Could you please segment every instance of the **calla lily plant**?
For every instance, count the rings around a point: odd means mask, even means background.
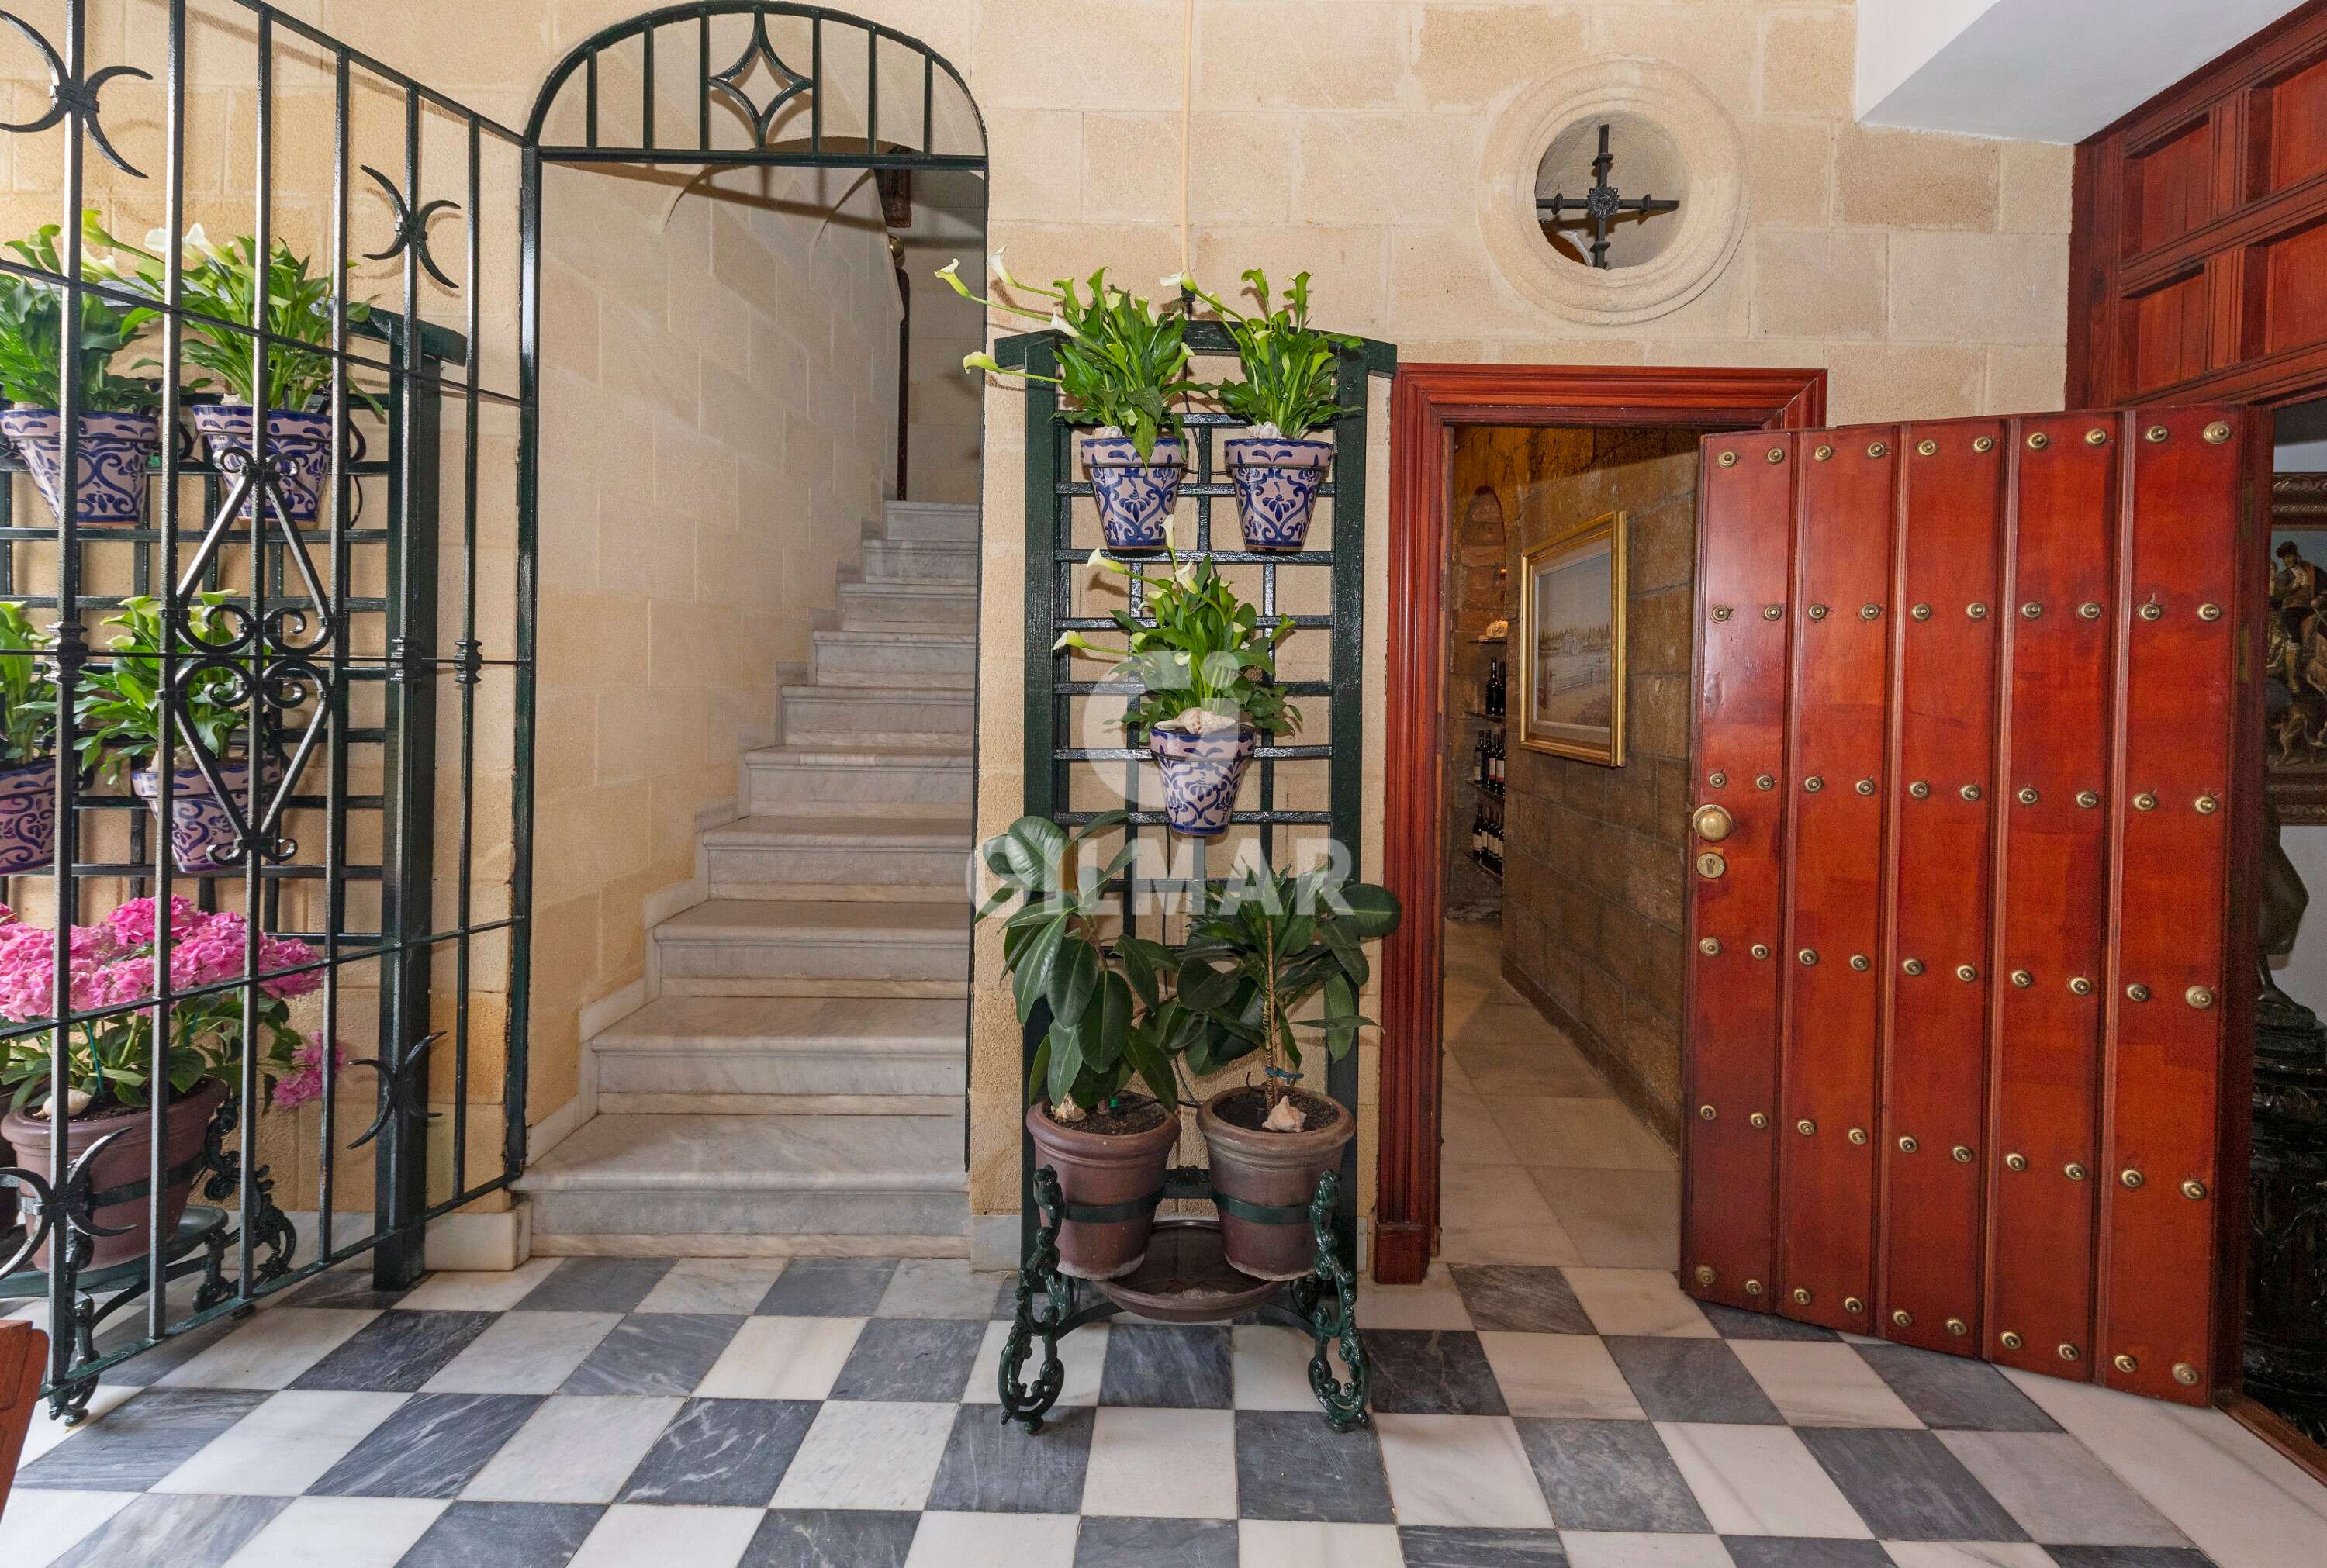
[[[1126,647],[1096,645],[1076,630],[1059,638],[1054,649],[1116,660],[1107,678],[1137,681],[1145,689],[1128,707],[1123,722],[1130,731],[1173,727],[1201,734],[1236,730],[1241,723],[1268,733],[1297,729],[1302,716],[1274,686],[1276,649],[1294,628],[1289,614],[1264,626],[1255,607],[1236,595],[1210,558],[1182,562],[1173,552],[1168,575],[1146,575],[1095,549],[1089,565],[1138,584],[1149,621],[1117,608],[1109,615],[1126,638]]]

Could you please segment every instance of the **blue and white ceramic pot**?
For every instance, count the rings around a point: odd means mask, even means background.
[[[44,760],[0,770],[0,876],[46,869],[52,863],[55,823],[54,762]]]
[[[159,451],[159,419],[151,413],[98,412],[79,415],[76,457],[75,510],[78,527],[140,527],[146,521],[150,465]],[[0,414],[0,432],[11,441],[52,512],[61,517],[61,483],[62,416],[57,410],[15,407]]]
[[[1334,448],[1328,440],[1251,437],[1225,442],[1226,462],[1234,487],[1247,548],[1257,551],[1297,551],[1304,546],[1318,491],[1330,468]]]
[[[1163,775],[1166,821],[1171,829],[1186,836],[1214,838],[1227,832],[1238,788],[1257,746],[1257,732],[1244,725],[1235,732],[1197,735],[1177,729],[1158,727],[1150,732],[1149,745]]]
[[[331,419],[329,412],[277,410],[271,412],[267,425],[268,457],[284,512],[294,525],[312,524],[318,516],[321,494],[329,474]],[[250,406],[236,404],[198,404],[188,411],[203,439],[212,463],[224,471],[223,482],[230,490],[249,456],[254,415]],[[243,516],[253,516],[256,507],[247,500]]]
[[[1101,520],[1106,546],[1111,553],[1130,554],[1157,551],[1165,547],[1171,518],[1185,471],[1183,444],[1175,437],[1159,437],[1149,458],[1143,460],[1130,437],[1094,431],[1079,437],[1079,448]]]
[[[214,845],[222,853],[233,850],[237,837],[234,811],[246,810],[250,769],[246,761],[220,763],[218,772],[236,803],[233,812],[213,794],[206,775],[192,762],[173,770],[171,837],[175,864],[181,873],[192,874],[228,870],[227,864],[212,856]],[[159,775],[150,767],[135,770],[130,776],[134,792],[159,813]],[[281,764],[269,761],[264,787],[270,792],[281,780]]]

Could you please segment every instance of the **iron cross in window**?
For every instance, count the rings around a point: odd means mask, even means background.
[[[1610,228],[1621,214],[1636,213],[1644,218],[1676,211],[1680,204],[1677,200],[1658,200],[1649,195],[1624,199],[1608,180],[1614,160],[1610,145],[1610,126],[1604,122],[1598,129],[1598,153],[1592,163],[1594,183],[1585,195],[1578,200],[1557,193],[1548,200],[1537,199],[1538,219],[1556,224],[1566,219],[1570,210],[1591,229],[1590,266],[1606,269]]]

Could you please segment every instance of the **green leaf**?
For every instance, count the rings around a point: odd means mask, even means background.
[[[996,872],[1029,891],[1047,891],[1058,886],[1057,868],[1068,840],[1062,829],[1047,818],[1031,815],[1020,817],[996,842],[1005,868]]]
[[[1396,896],[1387,889],[1374,884],[1352,882],[1344,884],[1338,890],[1341,900],[1349,906],[1349,914],[1336,917],[1350,923],[1353,935],[1361,940],[1379,939],[1396,931],[1402,919],[1402,909]]]
[[[1046,998],[1058,953],[1068,928],[1068,917],[1061,916],[1036,929],[1018,956],[1014,975],[1017,1009],[1021,1022],[1031,1021],[1036,1003]]]
[[[1076,1080],[1083,1070],[1082,1049],[1079,1034],[1073,1031],[1054,1026],[1049,1035],[1050,1057],[1048,1079],[1049,1097],[1053,1107],[1061,1105],[1070,1097]]]
[[[1055,1022],[1070,1026],[1080,1022],[1098,989],[1100,975],[1099,956],[1095,947],[1079,936],[1063,938],[1057,961],[1053,965],[1047,992]]]
[[[1235,993],[1236,982],[1232,975],[1217,970],[1199,957],[1189,957],[1182,964],[1176,984],[1176,994],[1186,1006],[1209,1013],[1227,1003]]]
[[[1126,1041],[1126,1055],[1150,1093],[1169,1110],[1176,1110],[1179,1104],[1176,1081],[1168,1055],[1139,1030],[1134,1030]]]

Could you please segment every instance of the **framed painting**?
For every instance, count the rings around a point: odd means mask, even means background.
[[[2270,619],[2267,631],[2265,755],[2269,795],[2285,823],[2327,824],[2327,473],[2282,473],[2275,476],[2268,561]]]
[[[1613,768],[1624,761],[1626,515],[1612,511],[1567,530],[1521,555],[1519,647],[1521,701],[1517,714],[1519,742],[1525,748]]]

